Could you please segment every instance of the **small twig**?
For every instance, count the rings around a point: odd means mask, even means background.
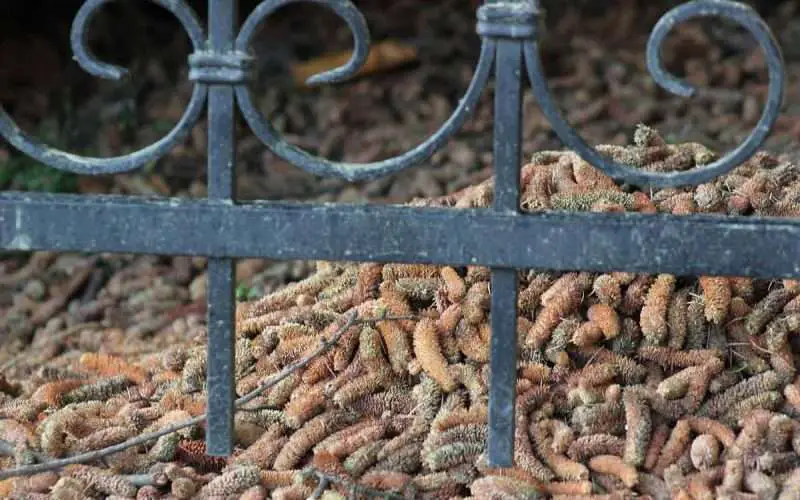
[[[0,440],[0,455],[15,457],[15,445],[11,442],[4,440]],[[50,460],[47,456],[41,453],[34,450],[30,450],[33,456],[37,461],[41,463],[45,463]]]
[[[388,500],[401,500],[405,497],[400,494],[395,492],[383,491],[359,484],[345,478],[326,473],[314,467],[308,467],[301,472],[306,477],[314,477],[319,480],[319,484],[310,498],[320,498],[322,494],[329,487],[331,483],[342,485],[350,491],[350,498],[358,498],[356,495],[366,496],[368,498],[380,498]]]
[[[0,480],[13,477],[31,475],[61,468],[65,466],[97,460],[125,450],[132,447],[144,444],[165,435],[170,434],[203,422],[208,415],[204,413],[195,417],[154,432],[138,436],[113,446],[61,459],[48,460],[44,463],[4,470],[0,470]],[[327,340],[323,339],[319,347],[307,356],[289,365],[257,388],[236,400],[235,405],[236,409],[252,400],[296,371],[305,367],[336,344],[346,331],[357,322],[357,311],[352,311],[348,316],[347,321]],[[385,320],[385,318],[378,318],[371,321],[378,321]],[[359,320],[366,323],[371,320]]]

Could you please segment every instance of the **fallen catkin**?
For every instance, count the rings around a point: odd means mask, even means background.
[[[422,318],[418,323],[414,331],[413,339],[415,356],[419,361],[422,368],[427,373],[440,385],[445,392],[449,392],[455,389],[455,382],[451,374],[447,368],[448,363],[443,355],[438,340],[439,334],[435,320],[427,318]]]
[[[649,289],[643,306],[641,311],[640,322],[643,335],[654,345],[660,344],[666,337],[668,333],[667,319],[666,316],[671,296],[674,290],[676,280],[674,276],[667,274],[661,274],[655,280]]]
[[[732,294],[730,283],[728,279],[724,277],[706,277],[699,277],[699,283],[702,290],[705,308],[705,316],[708,321],[715,324],[720,324],[726,319],[730,305]]]
[[[647,450],[647,445],[650,440],[652,429],[652,423],[650,410],[645,401],[637,391],[626,390],[623,394],[623,402],[625,409],[626,431],[626,438],[623,457],[624,462],[629,465],[636,467],[641,467],[644,463]]]
[[[260,469],[256,466],[240,466],[232,469],[215,478],[202,488],[198,494],[202,498],[206,498],[210,497],[236,495],[259,483],[261,479]]]
[[[276,457],[273,467],[277,470],[287,470],[294,467],[306,452],[330,433],[352,421],[352,415],[344,411],[331,410],[310,420],[292,435]]]

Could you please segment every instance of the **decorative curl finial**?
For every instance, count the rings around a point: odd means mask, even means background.
[[[495,50],[495,42],[489,41],[483,45],[475,74],[464,96],[450,118],[430,137],[415,148],[399,156],[371,163],[358,163],[336,162],[315,156],[286,142],[255,106],[250,90],[245,85],[237,85],[236,90],[237,100],[243,115],[254,134],[276,155],[289,163],[315,175],[340,177],[350,181],[371,179],[397,172],[416,165],[431,157],[465,122],[476,105],[491,73]],[[343,66],[312,76],[307,82],[311,84],[328,83],[342,81],[355,75],[365,62],[369,52],[369,32],[362,14],[350,0],[264,0],[251,14],[245,22],[236,40],[235,49],[245,53],[249,48],[257,27],[273,12],[286,5],[305,1],[327,7],[347,23],[353,35],[354,51],[350,61]]]
[[[657,83],[668,91],[681,96],[690,97],[695,93],[694,87],[670,74],[664,69],[661,51],[664,40],[675,25],[696,17],[721,17],[737,23],[749,31],[757,41],[766,56],[769,78],[767,101],[758,123],[745,140],[736,148],[715,162],[689,171],[665,173],[647,172],[630,167],[606,158],[588,145],[565,120],[556,105],[546,83],[536,41],[525,43],[524,52],[528,75],[532,85],[534,94],[543,112],[562,141],[584,159],[616,180],[635,185],[662,188],[701,184],[728,172],[755,154],[768,135],[777,118],[783,97],[785,76],[783,58],[777,42],[763,19],[749,6],[729,0],[696,0],[672,9],[660,19],[651,34],[647,47],[647,63],[648,69]]]

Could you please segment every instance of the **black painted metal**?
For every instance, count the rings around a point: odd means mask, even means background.
[[[369,164],[337,163],[318,158],[286,142],[255,107],[247,85],[253,60],[248,51],[256,29],[277,8],[303,0],[263,0],[236,33],[237,0],[209,0],[210,26],[208,38],[191,8],[182,0],[150,0],[173,13],[188,34],[195,52],[188,58],[195,89],[182,119],[163,139],[139,151],[116,158],[86,158],[50,148],[20,130],[0,106],[0,133],[18,150],[54,168],[87,174],[107,174],[135,169],[161,157],[183,140],[198,120],[208,100],[209,145],[208,158],[209,196],[208,200],[150,199],[113,196],[82,196],[14,193],[0,194],[0,249],[195,255],[209,256],[209,418],[206,438],[210,455],[228,455],[232,450],[234,382],[234,259],[246,257],[484,265],[492,268],[492,330],[488,460],[491,465],[506,467],[513,463],[516,338],[517,269],[524,268],[775,277],[800,277],[800,222],[763,218],[621,214],[521,214],[518,207],[521,129],[521,90],[526,73],[534,94],[559,137],[585,159],[619,181],[641,186],[662,187],[699,184],[731,170],[756,152],[776,120],[783,95],[784,73],[781,51],[765,23],[751,8],[730,0],[694,0],[669,11],[655,27],[647,47],[647,65],[658,84],[678,95],[691,96],[694,89],[664,71],[659,52],[667,33],[677,23],[699,16],[717,16],[735,21],[751,32],[765,53],[770,76],[768,100],[758,125],[739,147],[711,165],[680,173],[648,173],[610,161],[588,146],[563,119],[548,90],[539,58],[537,35],[541,15],[536,0],[490,0],[478,10],[477,31],[484,41],[472,83],[450,119],[426,141],[401,156]],[[234,127],[237,107],[257,137],[278,156],[312,173],[354,180],[382,176],[426,161],[468,118],[495,70],[495,135],[496,195],[493,210],[458,210],[427,208],[269,203],[235,204]],[[350,26],[356,50],[347,65],[310,78],[312,84],[340,81],[352,76],[366,60],[370,36],[363,16],[350,0],[304,0],[330,8]],[[71,41],[76,60],[86,71],[103,78],[120,78],[126,70],[96,60],[85,45],[89,21],[108,0],[86,0],[74,20]]]
[[[235,120],[236,114],[234,90],[229,81],[242,81],[246,75],[238,66],[231,67],[230,60],[241,61],[245,58],[226,55],[232,52],[236,31],[236,19],[238,15],[238,0],[209,0],[209,20],[210,28],[208,48],[210,55],[202,58],[204,75],[209,82],[208,131],[208,199],[232,203],[236,193],[235,156]],[[235,261],[227,257],[211,257],[208,262],[208,348],[207,367],[208,413],[215,416],[207,422],[206,451],[211,456],[227,456],[233,452],[234,404],[236,397],[234,377],[235,313]]]

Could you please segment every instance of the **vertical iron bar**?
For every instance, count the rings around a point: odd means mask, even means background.
[[[207,371],[208,415],[206,435],[206,453],[211,456],[229,456],[233,450],[235,386],[234,379],[235,281],[235,260],[228,258],[210,258],[208,264],[208,358]],[[234,87],[229,84],[212,84],[209,89],[208,104],[208,199],[232,203],[236,196],[235,153],[235,116]],[[238,0],[209,0],[209,50],[218,53],[223,53],[233,50],[238,11]]]
[[[491,377],[490,381],[488,459],[490,466],[499,467],[512,467],[514,452],[517,346],[517,315],[518,273],[516,269],[493,268],[491,282]],[[520,196],[521,129],[522,113],[522,50],[520,41],[500,38],[497,42],[494,129],[495,193],[494,210],[505,212],[518,212]]]

